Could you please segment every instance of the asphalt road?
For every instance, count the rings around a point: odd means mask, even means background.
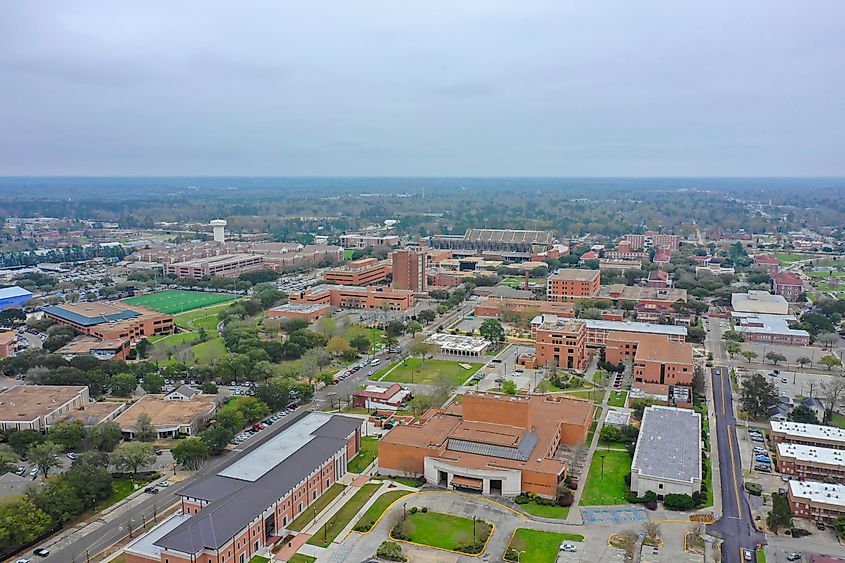
[[[737,438],[729,369],[723,365],[712,368],[712,382],[719,460],[719,472],[721,484],[723,513],[720,520],[708,527],[708,533],[723,539],[722,556],[725,563],[743,561],[742,554],[744,549],[749,549],[753,552],[757,545],[765,543],[765,536],[754,529],[750,509],[744,489],[739,448]]]

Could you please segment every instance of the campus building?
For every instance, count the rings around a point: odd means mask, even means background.
[[[567,477],[567,465],[556,454],[560,446],[578,446],[584,443],[596,409],[592,402],[568,397],[532,395],[513,396],[489,393],[467,392],[460,405],[453,405],[446,409],[432,409],[425,413],[418,424],[395,426],[379,443],[379,469],[382,474],[424,477],[430,484],[452,489],[477,492],[486,495],[514,496],[524,492],[531,492],[546,498],[556,498],[558,484]]]
[[[554,315],[561,317],[574,318],[574,305],[570,302],[555,302],[516,298],[498,297],[491,296],[476,304],[474,312],[476,316],[491,317],[503,317],[515,315],[531,314],[532,318],[537,315]]]
[[[147,394],[133,404],[116,418],[125,439],[133,440],[138,421],[142,414],[146,414],[157,434],[156,439],[175,438],[179,436],[192,436],[202,429],[213,416],[217,409],[216,395],[203,395],[197,390],[183,386],[167,394]]]
[[[832,480],[841,484],[845,484],[845,450],[786,443],[778,443],[776,448],[778,469],[782,474],[794,476],[802,481],[809,480],[823,481]]]
[[[353,392],[352,399],[353,406],[369,409],[386,410],[397,410],[401,408],[404,403],[412,398],[412,394],[410,390],[402,388],[404,387],[396,382],[387,386],[369,385],[362,389],[357,389]]]
[[[549,316],[550,320],[539,324],[533,331],[535,338],[535,350],[536,366],[545,366],[579,370],[585,370],[589,358],[586,352],[586,326],[584,322],[579,320]]]
[[[104,340],[127,340],[132,341],[149,336],[174,333],[173,316],[144,307],[131,305],[121,301],[93,302],[68,303],[42,308],[43,313],[53,321],[71,326],[78,332]]]
[[[676,325],[666,325],[643,322],[626,321],[603,319],[578,319],[586,326],[586,346],[591,347],[601,347],[605,346],[608,334],[615,332],[637,334],[653,334],[662,335],[674,342],[685,342],[688,331],[687,327]],[[538,328],[544,324],[549,324],[553,325],[560,320],[556,315],[546,314],[535,317],[531,322],[531,333],[536,337]]]
[[[454,256],[480,255],[486,257],[517,262],[530,260],[532,256],[544,253],[554,246],[554,238],[551,232],[545,231],[498,229],[469,229],[462,235],[435,235],[428,238],[426,244],[432,248],[450,250]]]
[[[829,426],[783,421],[771,421],[769,437],[774,444],[786,443],[828,448],[840,450],[845,450],[845,429]]]
[[[547,279],[547,300],[552,302],[571,301],[578,299],[591,298],[597,295],[600,285],[600,272],[596,270],[568,269],[558,269]]]
[[[427,338],[426,342],[437,346],[439,353],[459,356],[478,357],[483,356],[491,342],[483,338],[474,336],[456,335],[441,333],[435,333]]]
[[[20,385],[8,389],[0,393],[0,430],[34,430],[40,432],[46,432],[52,425],[61,420],[72,411],[80,408],[90,401],[88,386],[60,386]]]
[[[750,290],[746,293],[733,293],[731,296],[731,306],[734,312],[741,313],[775,315],[787,315],[789,311],[789,305],[786,299],[780,295],[774,295],[767,291],[757,290]]]
[[[374,285],[385,281],[391,272],[392,266],[389,260],[380,261],[374,258],[365,258],[363,259],[349,262],[345,265],[334,268],[327,269],[323,271],[323,280],[327,283],[343,285],[361,286]]]
[[[0,310],[4,310],[10,308],[22,308],[25,303],[33,298],[33,294],[29,291],[18,286],[11,286],[9,287],[0,288]]]
[[[780,265],[780,261],[776,257],[769,255],[754,255],[754,266],[760,268],[770,275],[778,273]]]
[[[391,255],[392,284],[394,288],[412,290],[416,292],[422,292],[426,290],[427,280],[426,269],[427,271],[428,256],[424,251],[407,249],[394,251]]]
[[[380,235],[358,234],[348,234],[340,236],[340,242],[342,247],[352,249],[364,249],[369,247],[390,246],[394,246],[398,245],[400,241],[400,237],[396,235]]]
[[[271,319],[283,321],[294,319],[301,319],[311,323],[326,315],[331,314],[331,305],[327,304],[313,303],[289,303],[271,308],[268,312],[268,318]]]
[[[209,241],[198,243],[188,243],[176,246],[158,247],[140,250],[127,257],[128,261],[136,263],[156,263],[162,266],[199,259],[237,254],[254,254],[263,257],[263,267],[276,270],[286,268],[290,269],[318,264],[322,262],[339,262],[343,260],[343,249],[338,246],[316,244],[312,245],[303,245],[299,243],[251,242],[222,242]]]
[[[89,336],[80,336],[75,338],[54,352],[60,355],[65,359],[68,360],[78,356],[92,356],[100,360],[126,359],[131,349],[129,341],[121,339],[107,340],[101,340],[97,338]]]
[[[803,283],[800,277],[796,274],[789,272],[778,272],[772,276],[772,282],[773,292],[784,297],[789,302],[797,302],[800,295],[804,293]]]
[[[806,331],[790,327],[798,323],[798,318],[788,315],[780,315],[741,313],[734,311],[732,317],[735,323],[735,331],[741,334],[744,341],[797,346],[810,346],[810,334]]]
[[[701,489],[702,471],[701,415],[693,410],[661,406],[649,406],[644,411],[631,468],[631,490],[642,496],[648,491],[652,491],[662,498],[667,494],[684,494],[691,495]]]
[[[226,277],[236,277],[242,274],[258,270],[264,268],[264,257],[260,255],[241,253],[204,257],[164,265],[164,273],[175,277],[199,280],[213,276]]]
[[[830,524],[845,515],[845,485],[837,484],[830,484],[814,481],[808,481],[790,480],[788,485],[787,496],[791,509],[795,516]]]
[[[15,331],[10,330],[6,331],[0,332],[0,357],[7,357],[15,354],[17,350],[17,336]]]
[[[623,237],[623,241],[627,241],[631,250],[667,249],[673,251],[677,251],[680,244],[680,235],[663,234],[652,231],[647,231],[642,234],[628,234]]]
[[[414,292],[410,290],[395,289],[383,286],[375,287],[348,286],[342,285],[321,284],[290,295],[291,302],[296,303],[325,304],[335,307],[362,309],[385,309],[403,311],[414,306]]]
[[[591,299],[611,301],[615,305],[626,301],[644,305],[651,305],[668,308],[676,302],[687,302],[687,293],[685,289],[666,287],[661,288],[655,287],[629,286],[622,284],[612,284],[599,287],[597,293],[591,296]]]
[[[634,382],[664,385],[691,385],[694,373],[692,344],[672,341],[663,335],[657,334],[622,332],[609,332],[605,342],[605,352],[607,361],[615,363],[632,362]]]
[[[125,551],[126,563],[245,563],[266,547],[270,547],[292,533],[288,526],[346,473],[347,462],[357,454],[361,445],[361,419],[319,412],[305,412],[295,418],[281,431],[261,445],[222,469],[190,485],[179,492],[181,511],[129,545]]]

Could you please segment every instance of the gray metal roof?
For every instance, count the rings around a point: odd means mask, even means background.
[[[447,449],[454,451],[488,456],[519,461],[526,461],[530,459],[531,453],[538,441],[537,436],[532,432],[527,432],[522,437],[516,447],[507,446],[450,438],[447,443]]]
[[[659,406],[652,406],[645,409],[632,465],[632,471],[639,471],[641,475],[655,478],[688,481],[701,477],[701,417],[693,410]]]
[[[290,491],[313,471],[346,446],[346,437],[362,425],[361,419],[336,415],[314,431],[315,437],[300,448],[283,459],[274,467],[252,482],[241,481],[245,485],[239,489],[228,483],[234,489],[227,494],[222,494],[198,513],[155,542],[156,546],[185,553],[196,553],[205,548],[212,549],[220,548],[276,501]],[[226,478],[216,475],[209,478],[215,480],[207,484],[201,482],[185,490],[183,494],[191,492],[206,494],[216,484],[222,484]],[[301,422],[313,413],[308,413],[290,426]],[[262,445],[259,449],[267,448],[271,441]]]
[[[41,309],[45,312],[51,314],[68,321],[83,326],[93,326],[101,323],[118,321],[136,317],[140,314],[127,309],[107,315],[86,316],[63,308],[59,306],[48,306]]]

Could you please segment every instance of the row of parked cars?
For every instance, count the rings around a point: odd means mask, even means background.
[[[295,403],[292,403],[288,408],[277,412],[260,422],[255,423],[252,427],[238,434],[231,442],[233,445],[238,445],[261,431],[272,425],[284,417],[292,413],[296,407]]]
[[[344,380],[360,370],[367,365],[372,366],[377,366],[381,363],[381,359],[375,358],[368,362],[358,363],[360,364],[355,364],[349,367],[341,373],[336,376],[334,380],[334,385]]]
[[[755,463],[754,469],[760,472],[768,473],[772,472],[771,458],[768,450],[765,446],[765,437],[761,431],[754,429],[749,429],[748,431],[750,439],[754,442],[753,451]]]

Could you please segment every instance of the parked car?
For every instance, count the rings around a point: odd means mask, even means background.
[[[148,487],[144,489],[145,494],[146,493],[153,494],[157,494],[159,491],[159,489],[155,487]]]
[[[786,559],[791,562],[793,561],[797,561],[801,560],[802,556],[802,554],[797,552],[790,552],[786,554]]]
[[[167,488],[167,487],[171,486],[171,482],[167,481],[169,480],[165,480],[160,482],[156,485],[159,487]]]
[[[15,474],[21,476],[25,473],[25,467],[23,466],[21,466],[16,469]]]
[[[781,378],[781,383],[786,383],[788,382],[786,378]]]
[[[755,457],[755,461],[757,461],[763,463],[770,463],[772,459],[767,456],[761,455],[759,455]]]
[[[77,455],[75,452],[71,452],[67,453],[67,458],[71,460],[72,461],[76,459]]]
[[[824,531],[826,528],[824,524],[825,523],[819,522],[816,523],[816,528],[821,531]]]
[[[577,550],[576,546],[574,544],[570,543],[562,543],[560,546],[559,550],[565,552],[576,552]]]
[[[743,549],[743,559],[746,561],[752,561],[753,559],[753,555],[750,549]]]
[[[40,470],[36,467],[35,467],[30,470],[29,475],[34,478],[35,477],[38,475],[39,471]]]
[[[755,468],[757,471],[767,473],[771,473],[771,469],[770,466],[766,465],[756,465]]]
[[[33,553],[38,556],[44,558],[48,557],[50,553],[49,549],[43,548],[37,548],[39,549],[35,549]]]

